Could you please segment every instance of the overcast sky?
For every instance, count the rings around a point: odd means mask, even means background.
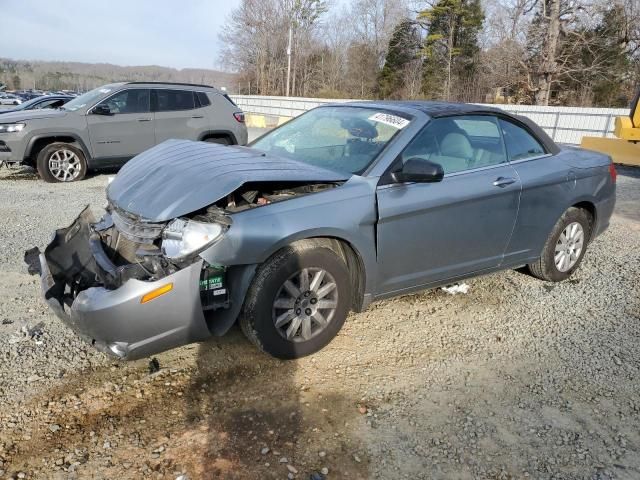
[[[175,67],[217,68],[220,45],[218,33],[233,8],[239,4],[239,0],[0,0],[0,56],[16,59],[97,62],[112,63],[122,65],[157,65]]]

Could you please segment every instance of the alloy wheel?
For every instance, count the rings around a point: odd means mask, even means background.
[[[577,262],[580,257],[584,244],[584,230],[582,226],[579,222],[573,222],[566,226],[558,239],[555,248],[554,259],[556,268],[561,272],[566,272],[572,268]]]
[[[67,149],[61,149],[53,152],[49,157],[48,164],[50,172],[58,181],[65,182],[70,182],[76,179],[81,172],[82,167],[80,159],[76,153]]]
[[[328,326],[334,317],[338,304],[338,290],[336,281],[330,273],[321,268],[305,268],[292,275],[279,289],[273,304],[273,322],[279,334],[289,341],[298,342],[306,341],[316,336]]]

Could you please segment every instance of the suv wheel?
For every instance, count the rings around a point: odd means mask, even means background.
[[[37,170],[42,179],[49,183],[60,182],[71,182],[81,180],[86,175],[87,169],[86,159],[82,151],[78,148],[70,144],[61,142],[55,142],[44,147],[39,153],[37,157]]]
[[[347,267],[343,259],[325,244],[311,240],[304,240],[278,251],[259,268],[248,292],[240,319],[240,326],[249,340],[264,351],[278,358],[287,359],[298,358],[314,353],[328,344],[339,332],[348,314],[351,298],[351,287]]]

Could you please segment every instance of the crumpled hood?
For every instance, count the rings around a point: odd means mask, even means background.
[[[110,202],[119,208],[151,222],[161,222],[196,211],[214,203],[248,182],[281,181],[302,182],[330,182],[347,180],[351,175],[324,169],[293,160],[264,153],[250,148],[184,140],[168,140],[146,151],[129,161],[120,171],[107,190],[107,196]]]
[[[9,112],[5,113],[0,116],[0,123],[10,123],[31,120],[39,119],[58,118],[66,115],[70,112],[58,109],[35,109],[33,110],[26,110]]]

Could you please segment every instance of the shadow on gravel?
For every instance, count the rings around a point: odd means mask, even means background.
[[[277,360],[257,351],[235,327],[226,336],[159,356],[161,370],[149,375],[146,362],[116,363],[72,375],[21,407],[34,412],[18,431],[0,427],[0,457],[4,457],[4,472],[9,475],[27,471],[27,478],[79,479],[88,478],[136,479],[149,477],[174,480],[184,472],[189,480],[226,479],[284,479],[291,472],[297,471],[296,479],[306,479],[328,465],[336,478],[367,479],[368,460],[353,430],[358,418],[355,399],[327,392],[316,382],[296,379],[297,362]],[[354,452],[359,452],[358,463],[354,459]],[[326,451],[326,458],[319,455],[319,451]]]
[[[358,441],[345,426],[351,418],[353,425],[358,415],[353,400],[323,390],[323,386],[296,377],[297,362],[277,360],[259,352],[245,340],[237,326],[228,334],[232,339],[240,337],[250,351],[243,350],[225,357],[226,368],[220,370],[219,359],[222,347],[217,339],[200,345],[197,360],[197,369],[188,395],[187,422],[194,427],[189,430],[191,444],[200,446],[197,450],[187,449],[180,458],[192,467],[188,471],[191,479],[282,479],[293,473],[297,479],[325,479],[320,473],[324,466],[330,465],[334,478],[368,479],[366,459],[353,460],[354,449],[361,451]]]
[[[34,169],[29,167],[23,166],[18,167],[0,167],[0,181],[7,180],[13,181],[18,180],[38,180],[39,177]]]

